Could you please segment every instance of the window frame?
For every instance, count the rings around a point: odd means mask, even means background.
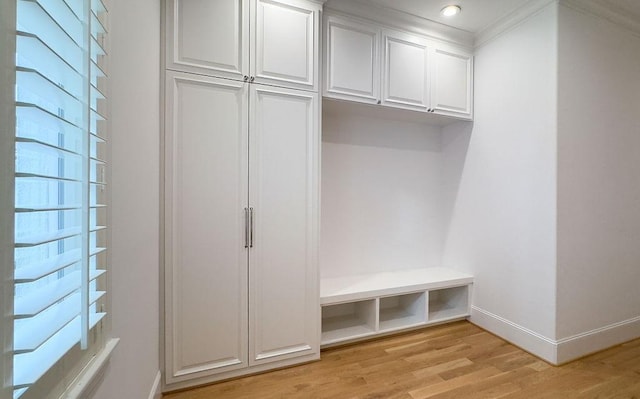
[[[0,327],[0,343],[2,350],[0,362],[0,375],[2,380],[0,387],[0,399],[13,399],[13,355],[12,351],[13,333],[13,304],[14,290],[13,286],[14,268],[14,179],[15,163],[14,159],[15,133],[15,99],[14,95],[15,79],[15,59],[16,43],[15,39],[16,23],[16,1],[1,1],[0,6],[0,122],[0,179],[0,305],[1,318]]]

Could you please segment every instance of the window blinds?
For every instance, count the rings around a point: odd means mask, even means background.
[[[75,345],[80,343],[84,350],[89,342],[89,332],[104,316],[101,304],[105,285],[101,276],[105,273],[106,263],[105,242],[106,207],[105,156],[106,152],[105,131],[105,46],[106,32],[104,25],[106,10],[101,0],[17,0],[16,67],[16,127],[14,317],[14,366],[13,375],[14,397],[18,397],[41,377]]]

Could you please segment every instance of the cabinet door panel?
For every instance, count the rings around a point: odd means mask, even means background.
[[[429,99],[429,85],[427,69],[428,55],[428,47],[423,39],[400,33],[384,32],[383,98],[383,104],[405,108],[423,110],[427,110]]]
[[[250,105],[252,111],[250,141],[250,203],[254,210],[254,240],[250,255],[250,364],[255,365],[319,352],[319,305],[317,267],[318,189],[318,94],[293,90],[251,86]]]
[[[457,52],[449,51],[445,49],[435,49],[433,58],[432,69],[432,81],[433,83],[431,105],[438,113],[462,117],[471,118],[472,110],[472,55]]]
[[[373,27],[356,23],[331,16],[327,18],[326,29],[326,82],[325,95],[332,97],[371,103],[376,103],[379,98],[379,57],[378,53],[379,45],[379,30]]]
[[[249,38],[249,17],[248,0],[167,0],[167,69],[187,71],[240,80],[244,75],[248,75]]]
[[[257,0],[255,13],[256,19],[251,47],[252,63],[252,75],[257,83],[265,83],[313,90],[317,89],[317,69],[315,60],[318,56],[319,8],[312,4],[291,0]]]
[[[244,210],[248,196],[247,121],[248,97],[246,84],[220,79],[200,77],[196,75],[168,72],[165,148],[165,209],[166,335],[167,383],[246,367],[248,358],[247,345],[247,314],[248,254],[244,247],[245,227]]]

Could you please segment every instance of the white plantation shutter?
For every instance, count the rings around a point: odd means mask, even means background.
[[[105,158],[106,151],[105,132],[105,27],[106,10],[101,0],[17,0],[16,65],[16,117],[14,303],[13,375],[14,397],[18,397],[34,384],[77,343],[84,349],[89,345],[89,332],[104,316],[102,302],[106,264],[105,243],[106,205]]]

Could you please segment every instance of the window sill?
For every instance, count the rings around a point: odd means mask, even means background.
[[[115,349],[119,342],[119,338],[111,338],[106,342],[105,346],[89,363],[75,381],[60,398],[63,399],[77,399],[86,398],[97,388],[103,377],[106,369],[106,366],[109,362],[114,349]]]

